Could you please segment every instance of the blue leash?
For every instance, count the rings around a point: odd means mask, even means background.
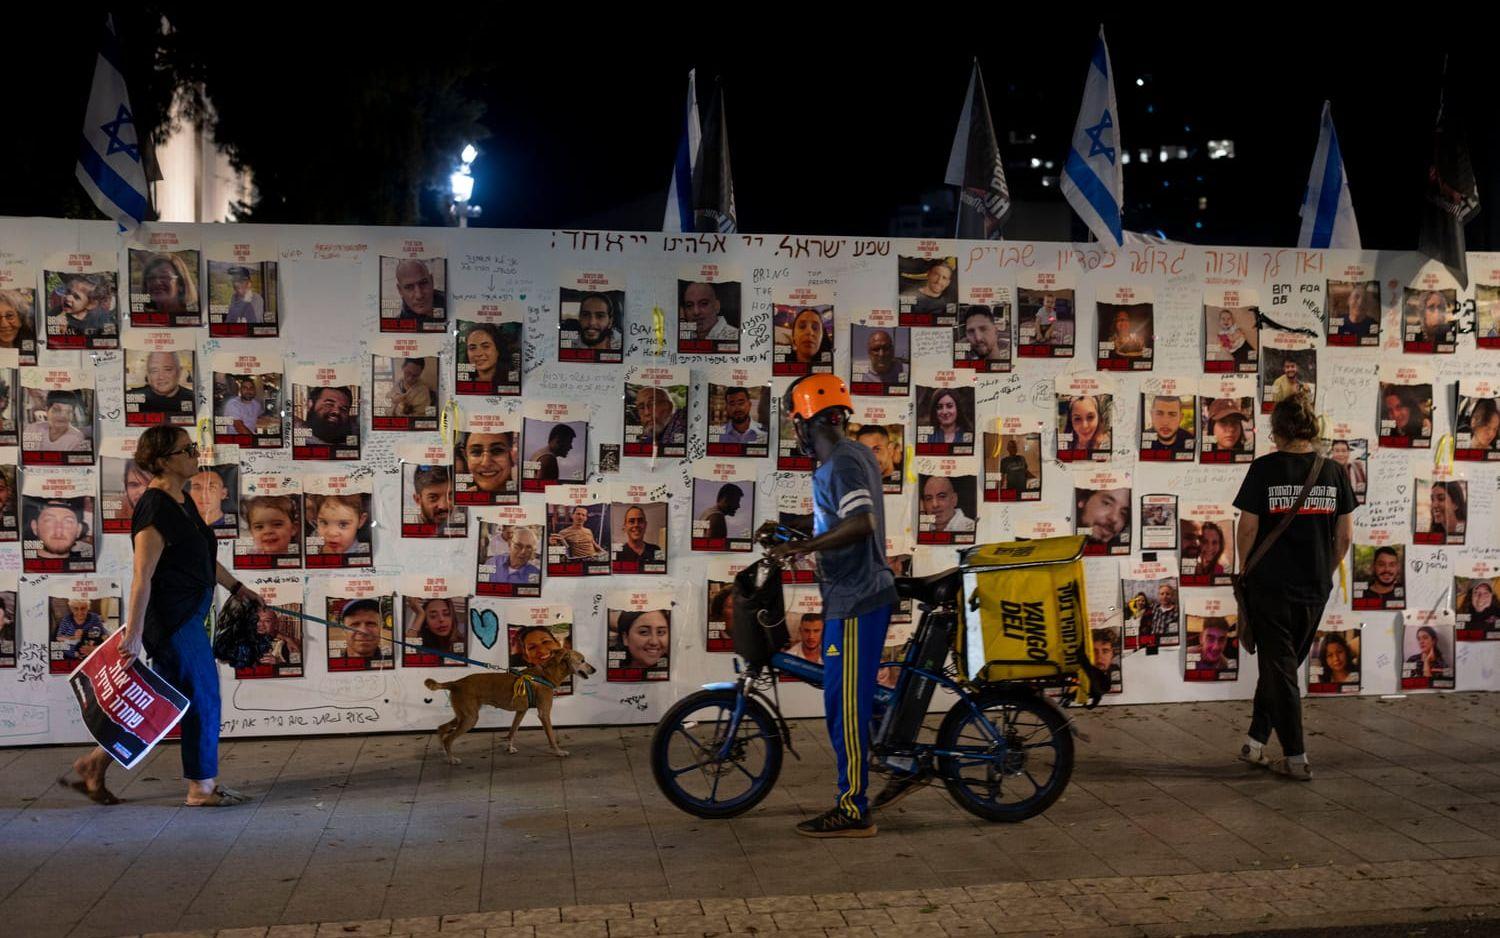
[[[393,628],[392,642],[405,648],[413,649],[421,653],[430,654],[469,665],[492,670],[504,671],[519,675],[526,669],[504,668],[494,664],[480,661],[461,655],[404,641],[395,637]],[[355,631],[348,626],[289,608],[268,605],[264,607],[280,613],[297,617],[305,620],[322,624],[327,627],[338,628]]]

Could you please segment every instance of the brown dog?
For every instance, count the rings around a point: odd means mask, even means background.
[[[448,690],[455,717],[437,728],[436,732],[451,765],[460,764],[451,749],[454,741],[476,725],[481,706],[487,705],[516,712],[508,739],[508,753],[516,753],[515,736],[520,723],[530,708],[535,705],[553,755],[567,757],[568,752],[560,748],[551,721],[551,711],[556,687],[573,674],[586,678],[597,671],[578,651],[569,650],[552,656],[541,666],[528,668],[520,673],[482,673],[470,675],[456,681],[443,683],[428,678],[424,685],[431,690]]]

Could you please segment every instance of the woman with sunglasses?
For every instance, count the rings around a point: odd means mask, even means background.
[[[136,504],[132,520],[135,569],[119,648],[126,668],[146,650],[157,673],[189,698],[191,703],[180,724],[187,806],[226,806],[244,802],[245,796],[217,784],[220,699],[218,671],[204,625],[218,584],[242,600],[260,602],[260,596],[242,584],[216,560],[216,538],[185,491],[191,478],[198,472],[198,450],[186,430],[158,425],[142,432],[133,461],[153,477]],[[119,802],[105,785],[105,775],[112,758],[101,748],[96,748],[73,763],[76,782],[65,776],[59,781],[101,805]]]

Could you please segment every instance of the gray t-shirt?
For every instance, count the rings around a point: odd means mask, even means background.
[[[882,495],[883,489],[879,468],[869,448],[845,438],[838,442],[828,460],[820,465],[813,474],[814,516],[814,535],[824,534],[848,518],[863,513],[874,513],[875,532],[872,537],[838,549],[818,552],[819,581],[825,616],[831,619],[854,617],[897,601],[893,574],[884,558],[885,538]]]

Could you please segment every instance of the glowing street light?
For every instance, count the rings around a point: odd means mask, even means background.
[[[475,180],[471,172],[471,166],[478,154],[477,148],[472,144],[466,144],[460,154],[461,164],[457,170],[450,174],[449,181],[451,198],[450,211],[457,219],[459,227],[467,227],[468,219],[478,217],[481,213],[481,207],[471,203],[474,190]]]

